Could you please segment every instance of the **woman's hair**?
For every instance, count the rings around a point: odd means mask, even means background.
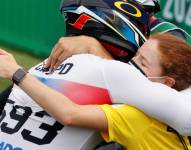
[[[188,88],[191,84],[191,46],[189,45],[183,40],[175,36],[168,34],[158,34],[153,36],[150,38],[158,41],[158,45],[160,52],[160,61],[162,69],[162,75],[168,76],[174,78],[176,82],[173,88],[179,91]]]

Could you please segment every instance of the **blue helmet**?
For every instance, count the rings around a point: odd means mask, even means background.
[[[148,37],[150,33],[150,24],[149,20],[154,11],[151,12],[151,9],[146,9],[145,5],[141,4],[140,0],[134,1],[136,0],[64,0],[61,6],[61,12],[64,14],[67,27],[67,33],[70,35],[85,35],[92,36],[99,40],[102,44],[113,56],[116,59],[127,62],[134,56],[140,46],[146,41],[146,37]]]

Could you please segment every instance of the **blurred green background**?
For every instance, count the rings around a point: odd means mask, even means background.
[[[44,58],[48,56],[52,48],[59,38],[65,34],[65,27],[64,20],[60,12],[60,0],[0,0],[0,48],[3,48],[12,53],[16,58],[19,64],[26,68],[30,68],[32,66],[36,64]],[[0,79],[0,91],[2,91],[10,82]]]
[[[14,54],[18,62],[24,67],[28,68],[32,66],[40,61],[44,58],[48,56],[52,48],[59,38],[65,34],[65,27],[64,20],[60,12],[60,4],[61,0],[0,0],[0,47],[3,47],[10,52]],[[161,4],[161,12],[157,16],[163,18],[168,21],[172,22],[184,29],[191,35],[191,0],[160,0]],[[6,87],[8,83],[0,78],[0,91]]]
[[[157,15],[159,17],[164,19],[165,20],[173,23],[185,30],[191,35],[191,0],[160,0],[161,10]]]
[[[60,37],[64,35],[65,31],[65,27],[64,20],[60,12],[60,0],[0,0],[0,44],[4,44],[15,47],[24,51],[29,52],[36,55],[36,56],[45,57],[50,53],[51,49]]]

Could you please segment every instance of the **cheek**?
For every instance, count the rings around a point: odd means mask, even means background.
[[[159,61],[154,65],[153,64],[152,71],[155,76],[161,76],[162,74],[162,69],[160,64]]]
[[[132,60],[140,67],[141,67],[141,63],[140,58],[139,56],[135,56],[135,58],[134,56]]]
[[[152,67],[148,69],[148,73],[150,76],[157,77],[161,76],[161,69],[155,66]]]
[[[156,82],[164,84],[164,81],[163,80],[158,78],[154,79],[155,78],[151,79],[153,78],[148,79],[153,82]]]
[[[142,69],[144,72],[148,77],[152,76],[153,73],[150,71],[151,70],[145,67],[142,67]]]

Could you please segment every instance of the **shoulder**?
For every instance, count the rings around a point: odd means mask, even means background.
[[[139,70],[135,67],[134,66],[127,63],[122,62],[114,60],[104,60],[103,59],[102,64],[104,70],[102,71],[112,73],[115,75],[119,75],[123,76],[124,75],[126,76],[127,74],[131,74],[131,73],[135,75],[135,74],[139,74],[139,75],[141,74]]]
[[[109,123],[112,125],[119,126],[119,128],[122,127],[126,126],[126,130],[132,130],[135,132],[142,132],[150,126],[153,120],[153,119],[149,117],[139,110],[135,108],[128,105],[102,105],[101,107],[104,112],[105,113]],[[132,127],[133,125],[133,129],[129,129]]]
[[[146,131],[150,127],[152,123],[152,119],[143,114],[143,113],[132,107],[127,105],[112,105],[114,106],[108,105],[102,105],[101,108],[105,114],[107,119],[108,125],[108,130],[106,133],[102,133],[103,138],[107,141],[116,141],[120,143],[123,143],[125,138],[125,141],[129,141],[133,140],[137,137],[138,137]]]
[[[144,119],[147,120],[151,120],[151,118],[146,115],[141,111],[137,109],[134,107],[128,105],[124,105],[124,104],[122,105],[102,105],[101,108],[102,108],[104,112],[108,113],[109,115],[111,114],[118,113],[119,116],[120,114],[123,118],[132,119],[138,118],[144,120]]]

